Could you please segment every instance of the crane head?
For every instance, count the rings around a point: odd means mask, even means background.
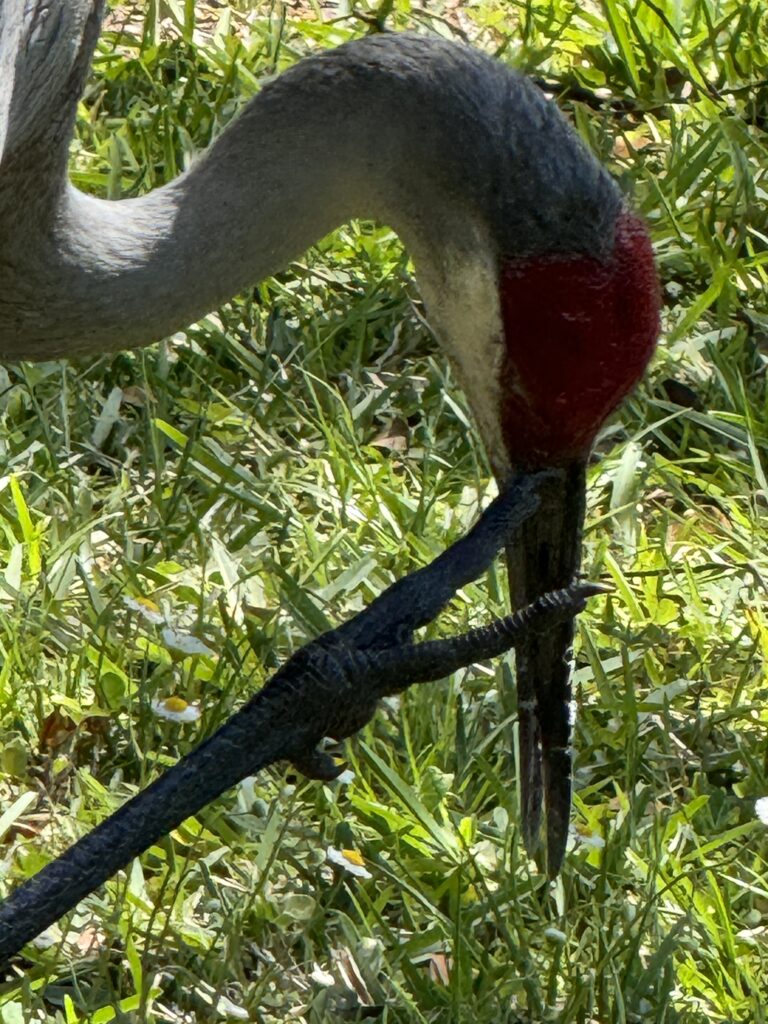
[[[506,551],[512,605],[519,610],[547,592],[567,586],[579,571],[585,500],[585,472],[590,450],[602,423],[639,380],[654,350],[659,330],[659,288],[650,240],[644,222],[626,208],[613,182],[596,164],[589,171],[566,178],[569,192],[555,210],[535,208],[528,178],[517,179],[513,194],[526,193],[524,220],[513,221],[521,204],[504,206],[486,204],[492,213],[450,233],[448,244],[431,246],[440,256],[440,265],[423,259],[420,279],[430,318],[455,367],[475,417],[494,471],[499,480],[555,467],[565,470],[540,496],[539,508],[511,538]],[[565,851],[570,816],[572,708],[569,665],[574,623],[566,621],[516,647],[522,835],[529,853],[538,857],[543,807],[546,811],[546,867],[551,876],[557,874]],[[573,143],[566,134],[561,149]]]
[[[552,254],[503,262],[499,275],[499,299],[504,344],[498,371],[499,433],[512,472],[529,472],[552,466],[564,467],[565,475],[543,495],[538,513],[524,524],[506,548],[513,607],[522,607],[549,590],[567,585],[579,569],[585,498],[585,468],[590,449],[601,424],[638,381],[653,352],[659,329],[659,289],[650,241],[643,221],[622,207],[616,219],[613,243],[604,257]],[[564,855],[570,816],[572,707],[569,664],[574,624],[566,621],[524,642],[515,652],[518,698],[522,833],[528,852],[537,856],[543,803],[546,809],[547,869],[552,877],[558,872]]]
[[[651,244],[642,220],[625,209],[616,220],[612,251],[607,259],[559,254],[506,261],[501,267],[499,288],[504,345],[500,369],[500,421],[505,453],[516,468],[567,463],[586,458],[601,424],[639,380],[654,349],[659,329],[659,292]]]

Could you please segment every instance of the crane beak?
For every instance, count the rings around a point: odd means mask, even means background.
[[[539,850],[543,804],[546,811],[546,864],[549,877],[555,877],[561,866],[568,837],[571,802],[571,731],[572,725],[570,664],[574,627],[573,619],[557,624],[545,632],[534,632],[516,646],[516,674],[518,699],[522,833],[528,855],[536,857]],[[524,607],[544,593],[567,586],[579,571],[585,503],[585,460],[570,464],[542,490],[540,507],[522,525],[506,548],[512,610]]]

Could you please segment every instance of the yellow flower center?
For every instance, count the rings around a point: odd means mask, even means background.
[[[350,863],[362,868],[365,863],[364,859],[358,851],[349,849],[342,849],[341,852],[344,858]]]
[[[177,696],[172,696],[165,699],[164,704],[165,709],[169,712],[176,713],[182,713],[189,707],[188,703],[183,699]]]

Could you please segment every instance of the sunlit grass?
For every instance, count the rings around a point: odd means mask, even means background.
[[[760,3],[489,3],[467,5],[355,4],[359,16],[322,21],[313,2],[284,19],[277,4],[214,9],[183,2],[133,11],[122,36],[118,8],[105,35],[79,122],[71,163],[77,184],[117,198],[158,185],[188,164],[267,77],[305,53],[367,31],[374,19],[468,38],[547,82],[652,225],[663,285],[665,341],[645,382],[605,431],[591,473],[586,570],[616,587],[582,616],[576,678],[579,697],[574,845],[559,881],[551,886],[529,866],[517,838],[514,699],[507,665],[481,666],[387,704],[347,751],[354,779],[326,787],[278,769],[245,783],[188,822],[62,921],[47,950],[29,949],[29,970],[0,988],[2,1020],[331,1021],[364,1006],[386,1021],[760,1022],[768,967],[768,834],[754,816],[754,798],[768,794],[766,650],[766,324],[766,16]],[[27,877],[211,731],[308,638],[356,611],[397,577],[430,559],[460,535],[492,492],[488,468],[464,403],[425,325],[407,258],[387,228],[355,223],[322,240],[303,260],[159,347],[93,362],[10,368],[0,395],[4,468],[0,486],[0,832],[4,889]],[[432,631],[453,631],[486,620],[505,606],[504,575],[499,568],[464,591]],[[201,707],[200,723],[159,720],[150,702],[173,696]],[[327,863],[328,847],[359,851],[373,879],[357,879]],[[163,637],[165,626],[213,651],[185,655]],[[595,93],[602,106],[568,98],[576,87]],[[157,606],[163,624],[142,612],[142,599]]]

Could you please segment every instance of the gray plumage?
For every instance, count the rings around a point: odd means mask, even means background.
[[[142,345],[182,328],[244,287],[282,268],[320,237],[353,215],[375,218],[394,226],[428,277],[441,281],[450,271],[440,265],[442,252],[459,253],[489,244],[497,255],[554,252],[602,254],[609,245],[620,198],[615,185],[551,105],[529,82],[473,50],[436,39],[410,35],[372,37],[304,61],[267,86],[185,175],[141,198],[111,202],[84,195],[66,181],[66,157],[75,112],[98,27],[100,3],[88,0],[43,4],[41,0],[4,0],[0,17],[5,75],[16,38],[14,87],[9,90],[0,172],[0,359],[42,359]]]

